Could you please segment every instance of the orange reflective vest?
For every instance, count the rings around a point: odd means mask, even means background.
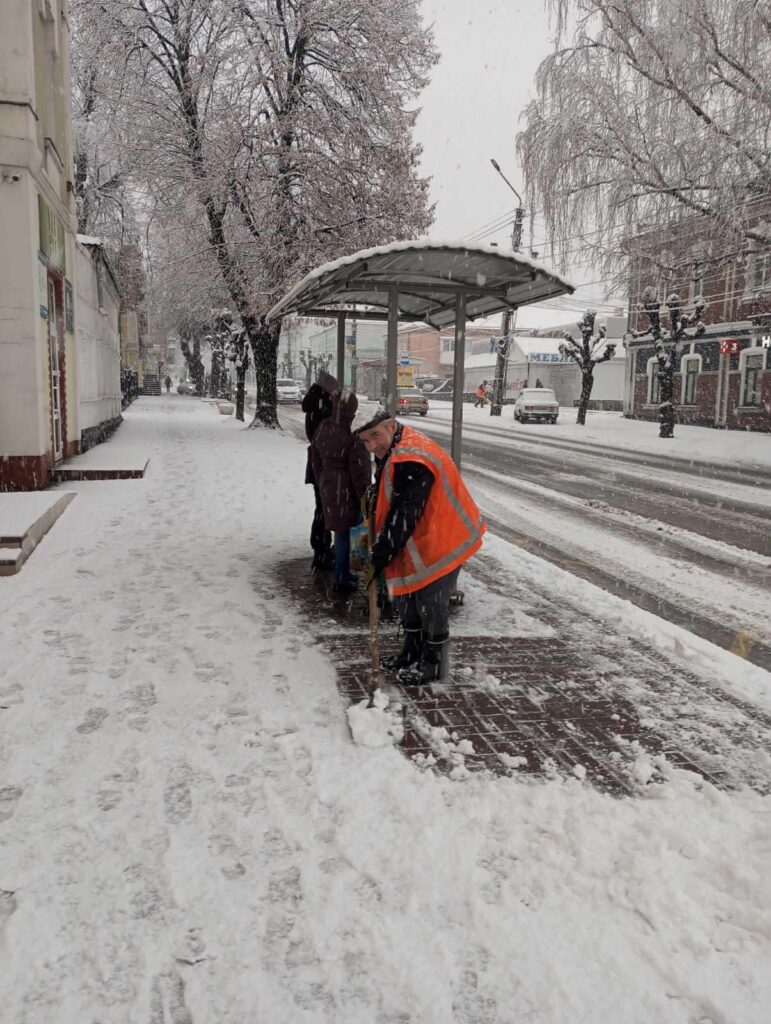
[[[376,509],[376,529],[378,534],[383,528],[391,502],[395,465],[405,462],[416,462],[425,466],[433,473],[434,480],[424,512],[405,546],[384,570],[390,596],[397,596],[419,590],[458,567],[479,549],[486,526],[454,463],[440,446],[423,434],[407,426],[403,426],[401,438],[391,452],[381,474]]]

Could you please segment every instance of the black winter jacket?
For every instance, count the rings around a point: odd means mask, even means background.
[[[301,407],[305,415],[305,430],[308,441],[312,442],[315,433],[320,423],[331,415],[332,409],[332,398],[328,391],[324,390],[318,383],[313,383],[302,400]],[[309,444],[306,465],[305,484],[316,484],[311,457],[311,448]]]

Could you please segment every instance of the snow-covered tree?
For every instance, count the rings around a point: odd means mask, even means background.
[[[632,332],[635,338],[650,337],[653,342],[658,366],[658,378],[660,393],[659,414],[660,438],[672,438],[674,434],[675,419],[674,408],[674,376],[678,369],[684,341],[701,336],[705,331],[705,326],[700,317],[707,305],[702,297],[696,302],[692,314],[683,314],[681,297],[676,292],[669,295],[666,301],[669,313],[669,329],[665,330],[661,322],[661,305],[655,288],[649,286],[643,293],[642,309],[648,317],[649,325],[646,331]],[[693,327],[693,331],[689,334],[687,329]]]
[[[422,26],[419,0],[384,0],[371,6],[346,0],[72,0],[91,28],[84,40],[95,48],[94,59],[110,64],[116,119],[124,159],[166,216],[199,231],[200,251],[217,269],[253,350],[257,383],[256,423],[277,423],[275,385],[279,323],[266,325],[265,314],[291,282],[318,262],[361,247],[425,232],[430,222],[426,180],[419,177],[412,131],[417,113],[413,103],[436,57],[429,32]]]
[[[763,0],[547,0],[558,21],[555,51],[541,64],[537,77],[537,97],[525,110],[526,126],[516,141],[525,174],[530,208],[542,211],[549,239],[563,265],[579,257],[589,258],[608,275],[623,281],[630,246],[641,229],[661,228],[669,240],[689,245],[687,234],[676,229],[686,218],[702,244],[714,237],[717,251],[734,258],[753,244],[770,245],[769,229],[759,226],[756,208],[771,195],[771,3]]]
[[[582,377],[582,385],[577,414],[577,424],[584,425],[594,382],[594,370],[597,365],[612,358],[615,353],[616,343],[606,341],[606,325],[596,323],[597,315],[594,310],[588,309],[577,326],[582,338],[578,340],[569,332],[564,333],[564,342],[559,345],[560,353],[571,357],[579,367]]]
[[[204,397],[205,379],[205,368],[201,356],[201,340],[198,336],[188,337],[183,335],[180,340],[180,348],[187,365],[188,374],[194,385],[194,394],[198,397]]]
[[[316,380],[318,373],[322,370],[328,371],[333,359],[332,353],[321,353],[317,355],[313,355],[310,350],[300,350],[299,355],[299,359],[301,364],[305,370],[306,380],[306,386],[309,387]]]

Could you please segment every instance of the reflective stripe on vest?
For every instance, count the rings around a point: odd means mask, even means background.
[[[454,564],[464,560],[463,556],[472,548],[476,548],[481,542],[483,532],[483,520],[481,514],[477,512],[476,523],[470,518],[444,473],[441,459],[428,450],[414,445],[408,446],[397,445],[392,452],[396,455],[416,455],[424,459],[435,467],[434,483],[440,482],[445,496],[468,533],[467,538],[440,559],[426,567],[421,557],[413,537],[410,537],[405,546],[416,571],[407,576],[388,576],[388,566],[386,572],[386,581],[390,590],[403,589],[418,589],[420,585],[433,578],[438,578],[443,574],[442,570],[450,571]],[[383,488],[390,508],[393,491],[393,484],[389,470],[393,465],[383,469]]]

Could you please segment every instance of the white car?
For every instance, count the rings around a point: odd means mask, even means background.
[[[286,402],[301,402],[303,396],[301,392],[300,387],[295,380],[286,378],[278,378],[276,382],[277,400],[279,403]]]
[[[551,388],[526,388],[521,390],[514,404],[514,418],[523,424],[530,421],[557,423],[559,408],[555,393]]]

